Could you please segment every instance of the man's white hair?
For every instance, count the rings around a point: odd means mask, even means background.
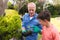
[[[27,6],[29,7],[30,6],[34,6],[36,9],[36,4],[34,2],[30,2],[30,4],[29,2]]]

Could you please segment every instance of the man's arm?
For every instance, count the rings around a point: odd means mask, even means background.
[[[22,35],[26,37],[27,36],[28,36],[32,34],[32,31],[28,30],[30,31],[26,30],[26,22],[25,24],[26,20],[25,22],[26,18],[26,13],[23,17],[22,24]]]
[[[33,32],[40,33],[41,33],[42,29],[42,26],[40,24],[33,27]]]
[[[39,24],[37,25],[40,30],[39,31],[40,35],[42,31],[42,27],[41,24]]]

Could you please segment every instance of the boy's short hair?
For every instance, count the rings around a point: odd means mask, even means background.
[[[50,21],[51,13],[47,10],[40,12],[37,17],[37,19],[45,20],[46,19],[48,21]]]

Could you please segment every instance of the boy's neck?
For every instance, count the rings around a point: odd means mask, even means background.
[[[50,27],[50,22],[48,22],[46,26],[47,28]]]

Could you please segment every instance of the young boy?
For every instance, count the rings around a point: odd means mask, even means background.
[[[60,40],[60,36],[58,31],[56,29],[50,22],[51,13],[48,11],[43,11],[38,15],[37,19],[38,17],[39,22],[42,26],[42,40]]]

